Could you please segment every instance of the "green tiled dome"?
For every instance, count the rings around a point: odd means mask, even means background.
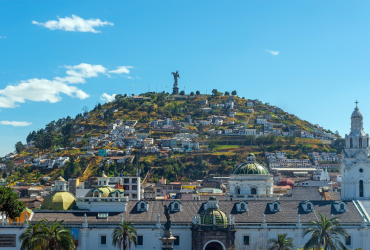
[[[99,191],[100,195],[100,197],[110,197],[110,193],[114,192],[115,191],[117,190],[112,188],[111,188],[107,186],[102,186],[104,187],[100,187],[92,189],[84,196],[87,197],[94,197],[94,195],[93,195],[95,191]]]
[[[201,218],[201,224],[208,225],[213,225],[213,217],[215,217],[216,223],[216,225],[222,225],[227,226],[227,216],[220,210],[216,208],[208,208],[208,209],[202,212],[200,216]]]
[[[65,210],[72,209],[75,204],[75,197],[70,193],[66,191],[53,191],[53,192],[46,196],[42,203],[41,208],[41,209],[52,210]]]
[[[256,162],[246,162],[241,165],[235,170],[233,174],[236,175],[268,175],[269,173],[267,169],[260,164]]]

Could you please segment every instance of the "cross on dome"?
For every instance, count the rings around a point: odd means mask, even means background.
[[[359,103],[356,99],[356,103],[355,101],[356,105],[356,108],[358,103]]]

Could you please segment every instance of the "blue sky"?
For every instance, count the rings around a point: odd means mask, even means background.
[[[30,131],[42,128],[49,122],[69,115],[73,118],[85,106],[92,108],[105,96],[109,98],[114,94],[134,93],[138,94],[149,90],[170,90],[173,83],[172,71],[179,70],[180,75],[179,84],[181,90],[208,92],[215,88],[222,92],[236,90],[241,97],[257,99],[279,106],[285,110],[313,123],[317,123],[342,135],[349,132],[350,116],[357,98],[364,117],[365,131],[370,131],[369,68],[370,49],[369,14],[370,1],[156,1],[65,1],[0,1],[0,156],[12,151],[17,140],[23,142]]]

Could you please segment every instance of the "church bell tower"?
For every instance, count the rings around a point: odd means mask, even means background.
[[[363,117],[357,105],[358,103],[356,100],[356,106],[351,116],[351,130],[349,135],[345,134],[345,147],[342,153],[341,166],[342,179],[341,192],[341,196],[342,200],[359,200],[370,199],[370,157],[369,138],[369,134],[365,134],[363,127]]]

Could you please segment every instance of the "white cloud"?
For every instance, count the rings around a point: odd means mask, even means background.
[[[279,53],[279,51],[267,50],[266,48],[266,51],[270,53],[274,56],[277,56]]]
[[[107,93],[103,93],[100,97],[101,101],[107,102],[111,102],[111,101],[115,100],[115,98],[116,94],[108,95]]]
[[[104,22],[99,19],[92,19],[86,20],[75,15],[72,15],[72,17],[58,18],[58,21],[54,20],[51,20],[44,23],[41,23],[36,21],[32,21],[32,24],[37,24],[35,25],[43,26],[52,30],[58,29],[68,31],[90,32],[96,33],[100,33],[100,31],[95,30],[94,27],[96,27],[108,25],[114,25],[113,23],[105,21]]]
[[[109,73],[122,74],[122,73],[129,74],[130,72],[129,68],[130,69],[135,67],[132,66],[118,66],[116,70],[112,70],[107,72]]]
[[[66,71],[67,77],[59,78],[61,77],[57,77],[54,79],[61,81],[71,83],[86,83],[85,78],[97,77],[99,73],[105,73],[107,69],[101,65],[92,65],[84,63],[74,66],[65,66],[65,68],[70,69]]]
[[[107,69],[100,65],[93,65],[82,63],[74,66],[64,66],[68,69],[65,73],[69,76],[63,77],[56,77],[52,80],[35,78],[22,81],[16,85],[7,85],[4,89],[0,89],[0,108],[13,108],[18,106],[18,103],[25,103],[27,100],[32,101],[42,101],[51,103],[55,103],[61,101],[61,97],[60,94],[64,94],[81,99],[85,99],[89,97],[89,95],[77,87],[68,85],[72,83],[85,83],[86,78],[96,77],[101,73],[105,73]]]
[[[4,38],[8,38],[5,36],[0,36],[0,39]]]
[[[10,125],[16,127],[21,127],[28,126],[32,124],[31,122],[19,121],[0,121],[0,125]]]

